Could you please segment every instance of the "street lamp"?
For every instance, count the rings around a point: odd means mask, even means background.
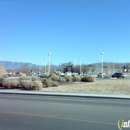
[[[48,73],[50,76],[50,57],[51,53],[49,51],[48,56]]]
[[[80,62],[80,76],[81,74],[81,70],[82,58],[79,58]]]
[[[45,58],[44,61],[45,66],[45,70],[44,71],[46,75],[46,62],[47,58]]]
[[[104,52],[101,52],[102,60],[102,79],[103,77],[103,58]]]

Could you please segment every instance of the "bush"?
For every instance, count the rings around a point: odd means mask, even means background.
[[[59,82],[63,83],[67,81],[66,80],[64,77],[60,77]]]
[[[46,79],[45,83],[44,81],[45,87],[51,87],[52,85],[52,81],[49,77],[49,79]]]
[[[82,80],[84,82],[94,82],[96,79],[94,76],[90,75],[86,76],[84,76]]]
[[[2,82],[3,87],[8,88],[20,88],[20,81],[17,79],[12,79],[14,80],[7,78],[5,78]]]
[[[0,77],[0,86],[2,86],[2,83],[5,78],[4,77]]]
[[[73,77],[73,81],[77,81],[77,82],[81,81],[81,77],[78,75],[74,75]]]
[[[29,90],[42,90],[42,82],[38,80],[33,81],[29,80],[21,80],[21,86],[26,89]]]
[[[20,88],[21,87],[20,82],[19,80],[12,80],[11,83],[11,88]]]
[[[54,75],[51,76],[51,79],[54,81],[59,81],[60,77],[60,76],[54,74]]]
[[[32,76],[32,81],[38,80],[38,77],[34,76]]]
[[[42,82],[38,80],[36,80],[31,83],[33,91],[34,90],[42,90]]]
[[[53,81],[55,82],[52,82],[52,86],[54,87],[58,87],[59,83],[57,81]]]
[[[63,77],[67,80],[65,81],[72,82],[73,81],[73,77],[70,75],[66,75]]]
[[[8,76],[9,75],[5,74],[1,77],[6,78],[8,78]]]
[[[32,84],[31,86],[32,81],[30,80],[21,80],[20,84],[21,82],[21,87],[25,89],[31,89]]]
[[[23,76],[18,79],[22,80],[32,80],[32,77],[30,76]]]

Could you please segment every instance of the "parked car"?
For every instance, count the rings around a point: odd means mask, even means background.
[[[102,77],[102,73],[100,73],[96,76],[99,78],[101,78]],[[103,73],[103,78],[104,76],[105,78],[105,73]]]
[[[65,75],[72,75],[72,73],[70,72],[65,72]]]
[[[116,73],[112,75],[112,78],[116,78],[114,77],[119,78],[124,78],[124,74],[122,73]]]

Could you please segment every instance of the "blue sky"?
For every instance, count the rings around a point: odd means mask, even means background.
[[[101,52],[104,51],[104,62],[130,62],[130,0],[0,0],[0,59],[5,61],[28,62],[40,65],[44,65],[44,58],[48,58],[48,52],[51,52],[51,63],[58,65],[62,63],[71,62],[79,64],[79,59],[81,56],[83,64],[89,64],[97,62],[101,62]]]

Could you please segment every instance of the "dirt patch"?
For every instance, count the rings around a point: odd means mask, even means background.
[[[130,94],[130,79],[121,79],[109,80],[111,79],[107,80],[99,81],[88,83],[72,83],[64,84],[60,84],[59,87],[51,87],[43,89],[43,91],[56,92],[66,92],[83,93],[91,93],[100,94],[98,93],[107,94]]]

